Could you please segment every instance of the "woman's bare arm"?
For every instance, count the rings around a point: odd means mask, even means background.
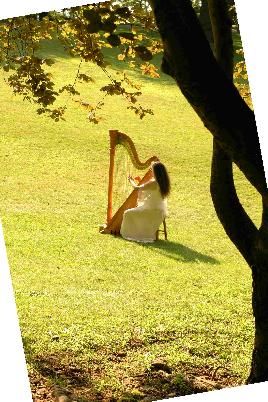
[[[141,185],[137,185],[133,179],[131,178],[133,177],[129,177],[129,181],[133,188],[136,189],[149,189],[154,187],[156,182],[154,182],[156,181],[151,179],[151,180]]]

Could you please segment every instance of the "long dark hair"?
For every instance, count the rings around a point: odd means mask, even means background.
[[[164,164],[160,162],[155,162],[152,164],[152,168],[155,179],[159,186],[162,197],[164,198],[168,196],[170,192],[170,181],[168,173]]]

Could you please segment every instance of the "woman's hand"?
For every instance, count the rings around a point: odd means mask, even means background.
[[[129,175],[128,178],[129,183],[135,188],[136,187],[136,183],[134,179],[133,180],[132,176]]]

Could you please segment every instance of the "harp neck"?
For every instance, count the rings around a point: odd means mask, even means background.
[[[133,142],[129,136],[116,130],[110,130],[110,149],[113,150],[119,144],[125,147],[135,168],[142,170],[150,167],[151,163],[154,161],[158,161],[159,159],[155,156],[150,157],[150,158],[143,162],[140,160],[135,146]]]

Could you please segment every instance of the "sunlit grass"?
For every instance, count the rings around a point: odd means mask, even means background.
[[[35,368],[37,359],[57,355],[100,370],[93,383],[100,390],[108,388],[118,395],[126,389],[122,378],[144,372],[155,358],[162,357],[173,367],[181,368],[185,365],[215,369],[222,366],[241,383],[248,374],[252,346],[253,326],[251,311],[251,283],[250,270],[225,234],[216,217],[209,194],[209,184],[211,149],[211,137],[172,81],[167,76],[157,80],[142,77],[133,70],[130,76],[142,85],[142,105],[153,109],[154,114],[141,121],[127,108],[125,100],[108,96],[101,114],[104,118],[99,125],[90,125],[85,112],[68,96],[59,102],[68,106],[65,122],[56,123],[45,117],[38,117],[33,106],[14,96],[1,78],[1,196],[0,207],[28,367]],[[98,233],[99,224],[105,223],[106,210],[109,144],[108,129],[117,129],[131,136],[143,160],[155,154],[167,165],[171,177],[172,191],[169,201],[168,239],[147,247]],[[74,81],[79,60],[66,57],[54,42],[48,47],[48,55],[58,59],[52,70],[58,87]],[[240,173],[235,171],[240,198],[257,224],[260,218],[260,203],[256,194],[248,185]],[[80,90],[85,100],[96,103],[101,99],[102,95],[98,88],[107,83],[107,76],[93,65],[88,64],[82,68],[95,78],[96,83]],[[124,351],[124,359],[116,362],[110,355]]]

